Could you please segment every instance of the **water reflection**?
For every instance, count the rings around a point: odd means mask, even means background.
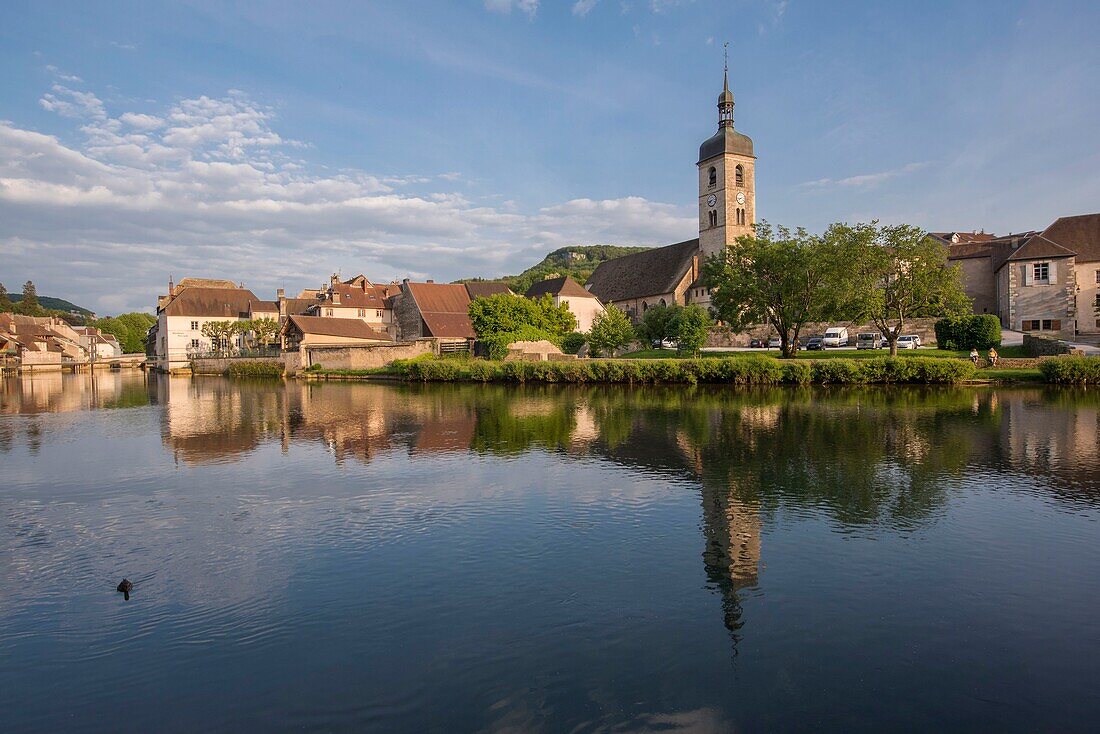
[[[1026,389],[796,389],[644,388],[252,382],[110,373],[95,377],[56,375],[4,381],[0,398],[0,455],[9,470],[0,500],[9,532],[0,548],[0,581],[13,592],[0,599],[0,654],[39,633],[19,626],[38,604],[68,602],[29,589],[38,579],[63,580],[55,592],[95,587],[83,603],[95,610],[125,572],[141,590],[125,610],[141,615],[138,638],[185,618],[164,654],[233,641],[250,653],[295,646],[304,625],[328,645],[331,626],[343,630],[329,663],[374,654],[389,677],[408,651],[385,648],[377,639],[430,648],[422,639],[445,641],[455,664],[490,701],[476,701],[497,725],[533,728],[549,718],[562,726],[729,729],[746,719],[694,691],[650,708],[631,707],[648,694],[643,683],[575,682],[610,649],[652,646],[680,676],[710,647],[722,647],[723,662],[741,665],[755,642],[783,637],[763,601],[798,593],[791,567],[812,566],[803,545],[792,551],[791,528],[876,545],[859,563],[875,567],[874,553],[894,553],[893,561],[918,557],[903,545],[939,529],[936,547],[920,551],[967,566],[950,541],[998,519],[958,509],[983,491],[1025,495],[1064,515],[1094,516],[1100,504],[1100,401],[1096,393]],[[684,597],[706,583],[705,627],[719,636],[683,640],[651,619],[689,628],[689,614],[637,579],[616,587],[614,579],[649,561],[657,577],[683,541],[689,567],[668,574]],[[1076,565],[1088,527],[1061,538],[1028,538],[1062,561],[1059,578],[1079,585],[1089,565]],[[515,692],[517,660],[541,654],[546,671],[571,666],[570,684],[531,685],[544,699]],[[82,440],[124,430],[105,416],[137,416],[125,438],[103,438],[84,453],[66,444],[77,413],[92,417]],[[83,465],[93,453],[110,455],[98,475],[43,466],[37,456],[57,447]],[[108,658],[115,644],[106,637],[66,661],[75,666]],[[587,697],[600,714],[554,711],[568,697]],[[411,700],[430,710],[429,682],[408,682]],[[103,629],[125,635],[137,618],[108,618]],[[127,476],[127,462],[152,475],[147,485]],[[607,611],[599,606],[603,589],[621,592]],[[0,664],[0,688],[20,680]],[[1012,548],[1013,559],[1027,572],[1027,550]],[[117,671],[91,692],[128,680]],[[630,670],[614,669],[605,678],[632,681]],[[85,642],[76,623],[59,634]],[[411,537],[409,556],[391,556]],[[147,461],[121,452],[151,450]],[[791,679],[790,665],[768,679]],[[759,700],[775,700],[776,690],[762,689]],[[374,715],[394,702],[375,699]],[[240,722],[262,729],[263,718]]]

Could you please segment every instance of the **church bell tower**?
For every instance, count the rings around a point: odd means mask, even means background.
[[[733,116],[734,98],[728,87],[728,58],[725,65],[723,90],[718,98],[719,123],[718,132],[700,146],[698,166],[699,174],[699,238],[701,254],[705,257],[721,252],[739,236],[752,234],[755,221],[755,192],[753,143],[749,137],[735,130]]]

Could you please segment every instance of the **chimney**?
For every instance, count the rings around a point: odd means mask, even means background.
[[[330,277],[330,285],[335,285],[339,283],[339,275],[335,273],[333,273]]]
[[[277,300],[283,300],[285,297],[285,292],[284,288],[278,288],[276,293],[277,297]]]

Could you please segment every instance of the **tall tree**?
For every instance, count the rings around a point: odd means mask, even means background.
[[[635,327],[637,335],[640,341],[647,345],[651,343],[673,338],[675,334],[675,319],[681,307],[679,305],[665,306],[658,304],[646,310],[640,323]]]
[[[609,305],[603,312],[596,315],[589,332],[588,343],[593,352],[598,355],[613,356],[615,350],[629,345],[635,338],[634,328],[625,313],[617,308]]]
[[[693,355],[698,355],[707,338],[708,333],[713,321],[709,313],[698,304],[690,304],[677,310],[674,319],[675,332],[679,351]]]
[[[13,304],[4,285],[0,282],[0,312],[9,312],[13,310]]]
[[[33,316],[38,315],[43,310],[38,300],[36,288],[32,281],[28,280],[23,287],[22,294],[22,298],[20,302],[20,309],[22,313]]]
[[[794,357],[800,331],[807,322],[837,318],[848,309],[847,272],[836,244],[798,228],[794,232],[783,226],[773,227],[765,221],[756,226],[755,236],[741,236],[721,254],[710,257],[703,267],[704,278],[712,290],[711,305],[718,318],[740,331],[765,322],[777,331],[783,357]]]
[[[883,226],[874,223],[857,225],[833,224],[825,236],[850,264],[854,285],[851,291],[858,314],[874,323],[889,344],[891,355],[897,355],[897,340],[904,332],[909,319],[925,317],[941,317],[966,314],[971,311],[971,302],[965,293],[960,267],[948,263],[946,248],[932,239],[920,228],[905,224]]]

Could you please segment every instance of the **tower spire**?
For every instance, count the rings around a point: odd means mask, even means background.
[[[733,127],[733,116],[734,98],[729,89],[728,82],[728,41],[724,43],[724,69],[723,90],[718,98],[719,122],[720,127]]]

